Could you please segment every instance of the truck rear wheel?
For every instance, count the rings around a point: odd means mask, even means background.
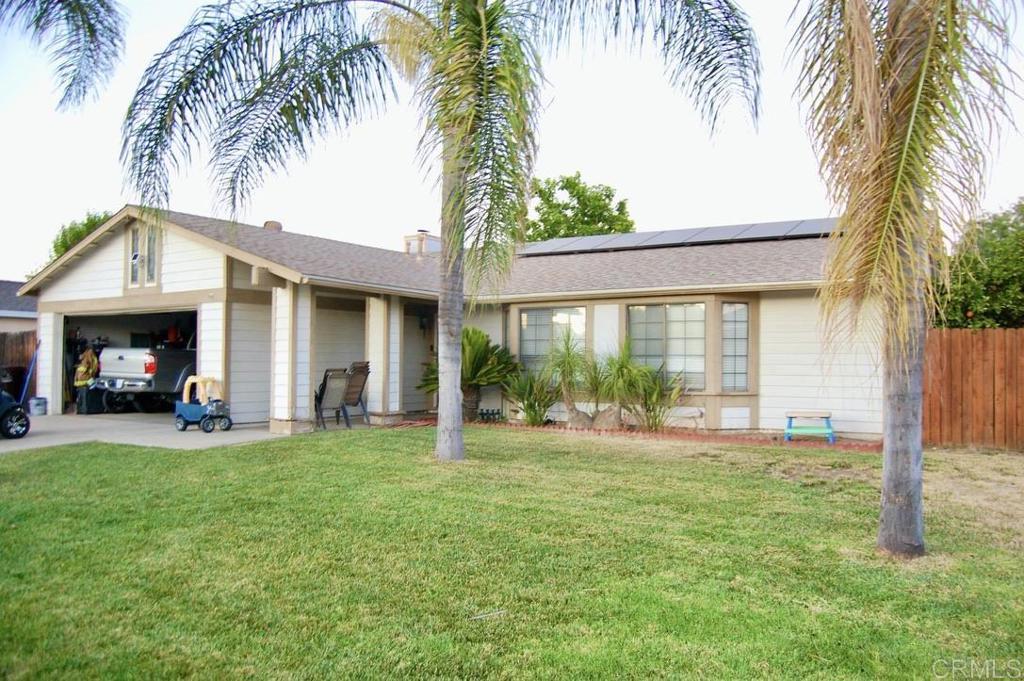
[[[130,393],[124,393],[114,392],[107,390],[103,396],[103,402],[105,410],[109,413],[118,414],[136,410],[136,406],[133,397]]]

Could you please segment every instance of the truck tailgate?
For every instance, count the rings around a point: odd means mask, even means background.
[[[100,378],[146,378],[145,366],[147,357],[150,353],[149,349],[127,348],[105,348],[100,357],[101,371]]]

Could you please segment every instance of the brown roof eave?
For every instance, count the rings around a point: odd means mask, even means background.
[[[530,293],[515,293],[481,296],[477,298],[478,303],[489,304],[615,298],[675,295],[691,295],[705,293],[745,293],[763,291],[806,290],[817,290],[822,283],[821,279],[801,281],[770,282],[743,284],[699,285],[676,287],[641,288],[627,289],[609,289],[585,291],[565,291]]]

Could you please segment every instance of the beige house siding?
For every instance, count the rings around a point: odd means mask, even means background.
[[[833,424],[838,432],[854,435],[878,435],[882,429],[882,382],[879,357],[867,331],[862,331],[855,337],[837,344],[834,352],[827,352],[822,337],[817,300],[811,292],[780,292],[761,294],[761,332],[759,349],[761,369],[759,390],[760,426],[766,429],[781,429],[785,427],[785,411],[802,409],[822,409],[833,411]]]
[[[43,288],[38,298],[40,303],[63,301],[87,300],[122,296],[124,291],[125,242],[123,229],[117,229],[105,238],[95,247],[87,251],[70,267],[64,270]]]
[[[44,312],[38,316],[37,338],[40,344],[38,349],[37,368],[36,395],[45,398],[48,402],[48,413],[60,414],[63,403],[63,338],[64,316],[58,313]]]
[[[226,378],[226,303],[220,302],[204,303],[199,306],[197,320],[197,371],[200,375],[213,378],[223,382]]]
[[[481,305],[467,312],[464,321],[465,325],[479,328],[487,333],[493,342],[502,345],[508,344],[505,335],[506,311],[500,306],[487,306]],[[480,410],[498,410],[503,409],[503,400],[501,390],[498,386],[486,387],[481,391]],[[513,354],[518,349],[512,349]]]
[[[403,305],[398,296],[390,296],[388,306],[388,340],[387,367],[388,381],[387,385],[388,393],[388,411],[396,412],[404,411],[405,407],[402,403],[403,392],[402,387],[403,361],[402,331],[404,318]]]
[[[271,359],[271,306],[245,303],[230,303],[229,308],[228,380],[232,418],[239,423],[252,423],[268,421],[269,415],[271,381],[270,377]]]
[[[171,230],[164,230],[160,288],[166,293],[217,288],[224,286],[226,261],[226,257],[220,252],[198,243],[194,240]]]
[[[403,365],[402,378],[402,400],[403,410],[407,412],[425,411],[434,408],[434,401],[431,395],[425,393],[417,388],[422,379],[425,365],[433,359],[432,352],[434,341],[432,325],[422,330],[420,317],[405,310],[402,329],[402,352],[401,361]]]
[[[295,319],[294,375],[295,390],[294,395],[294,419],[301,421],[311,420],[314,416],[313,399],[314,386],[312,386],[313,298],[310,285],[301,285],[297,287]]]
[[[365,351],[365,324],[366,314],[364,309],[332,309],[325,306],[330,304],[330,299],[317,298],[314,354],[315,358],[314,379],[318,386],[325,371],[330,368],[348,368],[352,362],[364,360]]]

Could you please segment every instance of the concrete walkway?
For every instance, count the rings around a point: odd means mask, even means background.
[[[88,442],[100,442],[193,450],[255,442],[283,436],[269,434],[267,424],[237,425],[227,432],[216,430],[212,433],[204,434],[196,425],[183,432],[178,432],[174,427],[172,414],[135,414],[108,414],[84,416],[71,415],[31,417],[31,431],[21,440],[0,439],[0,455],[14,451]]]

